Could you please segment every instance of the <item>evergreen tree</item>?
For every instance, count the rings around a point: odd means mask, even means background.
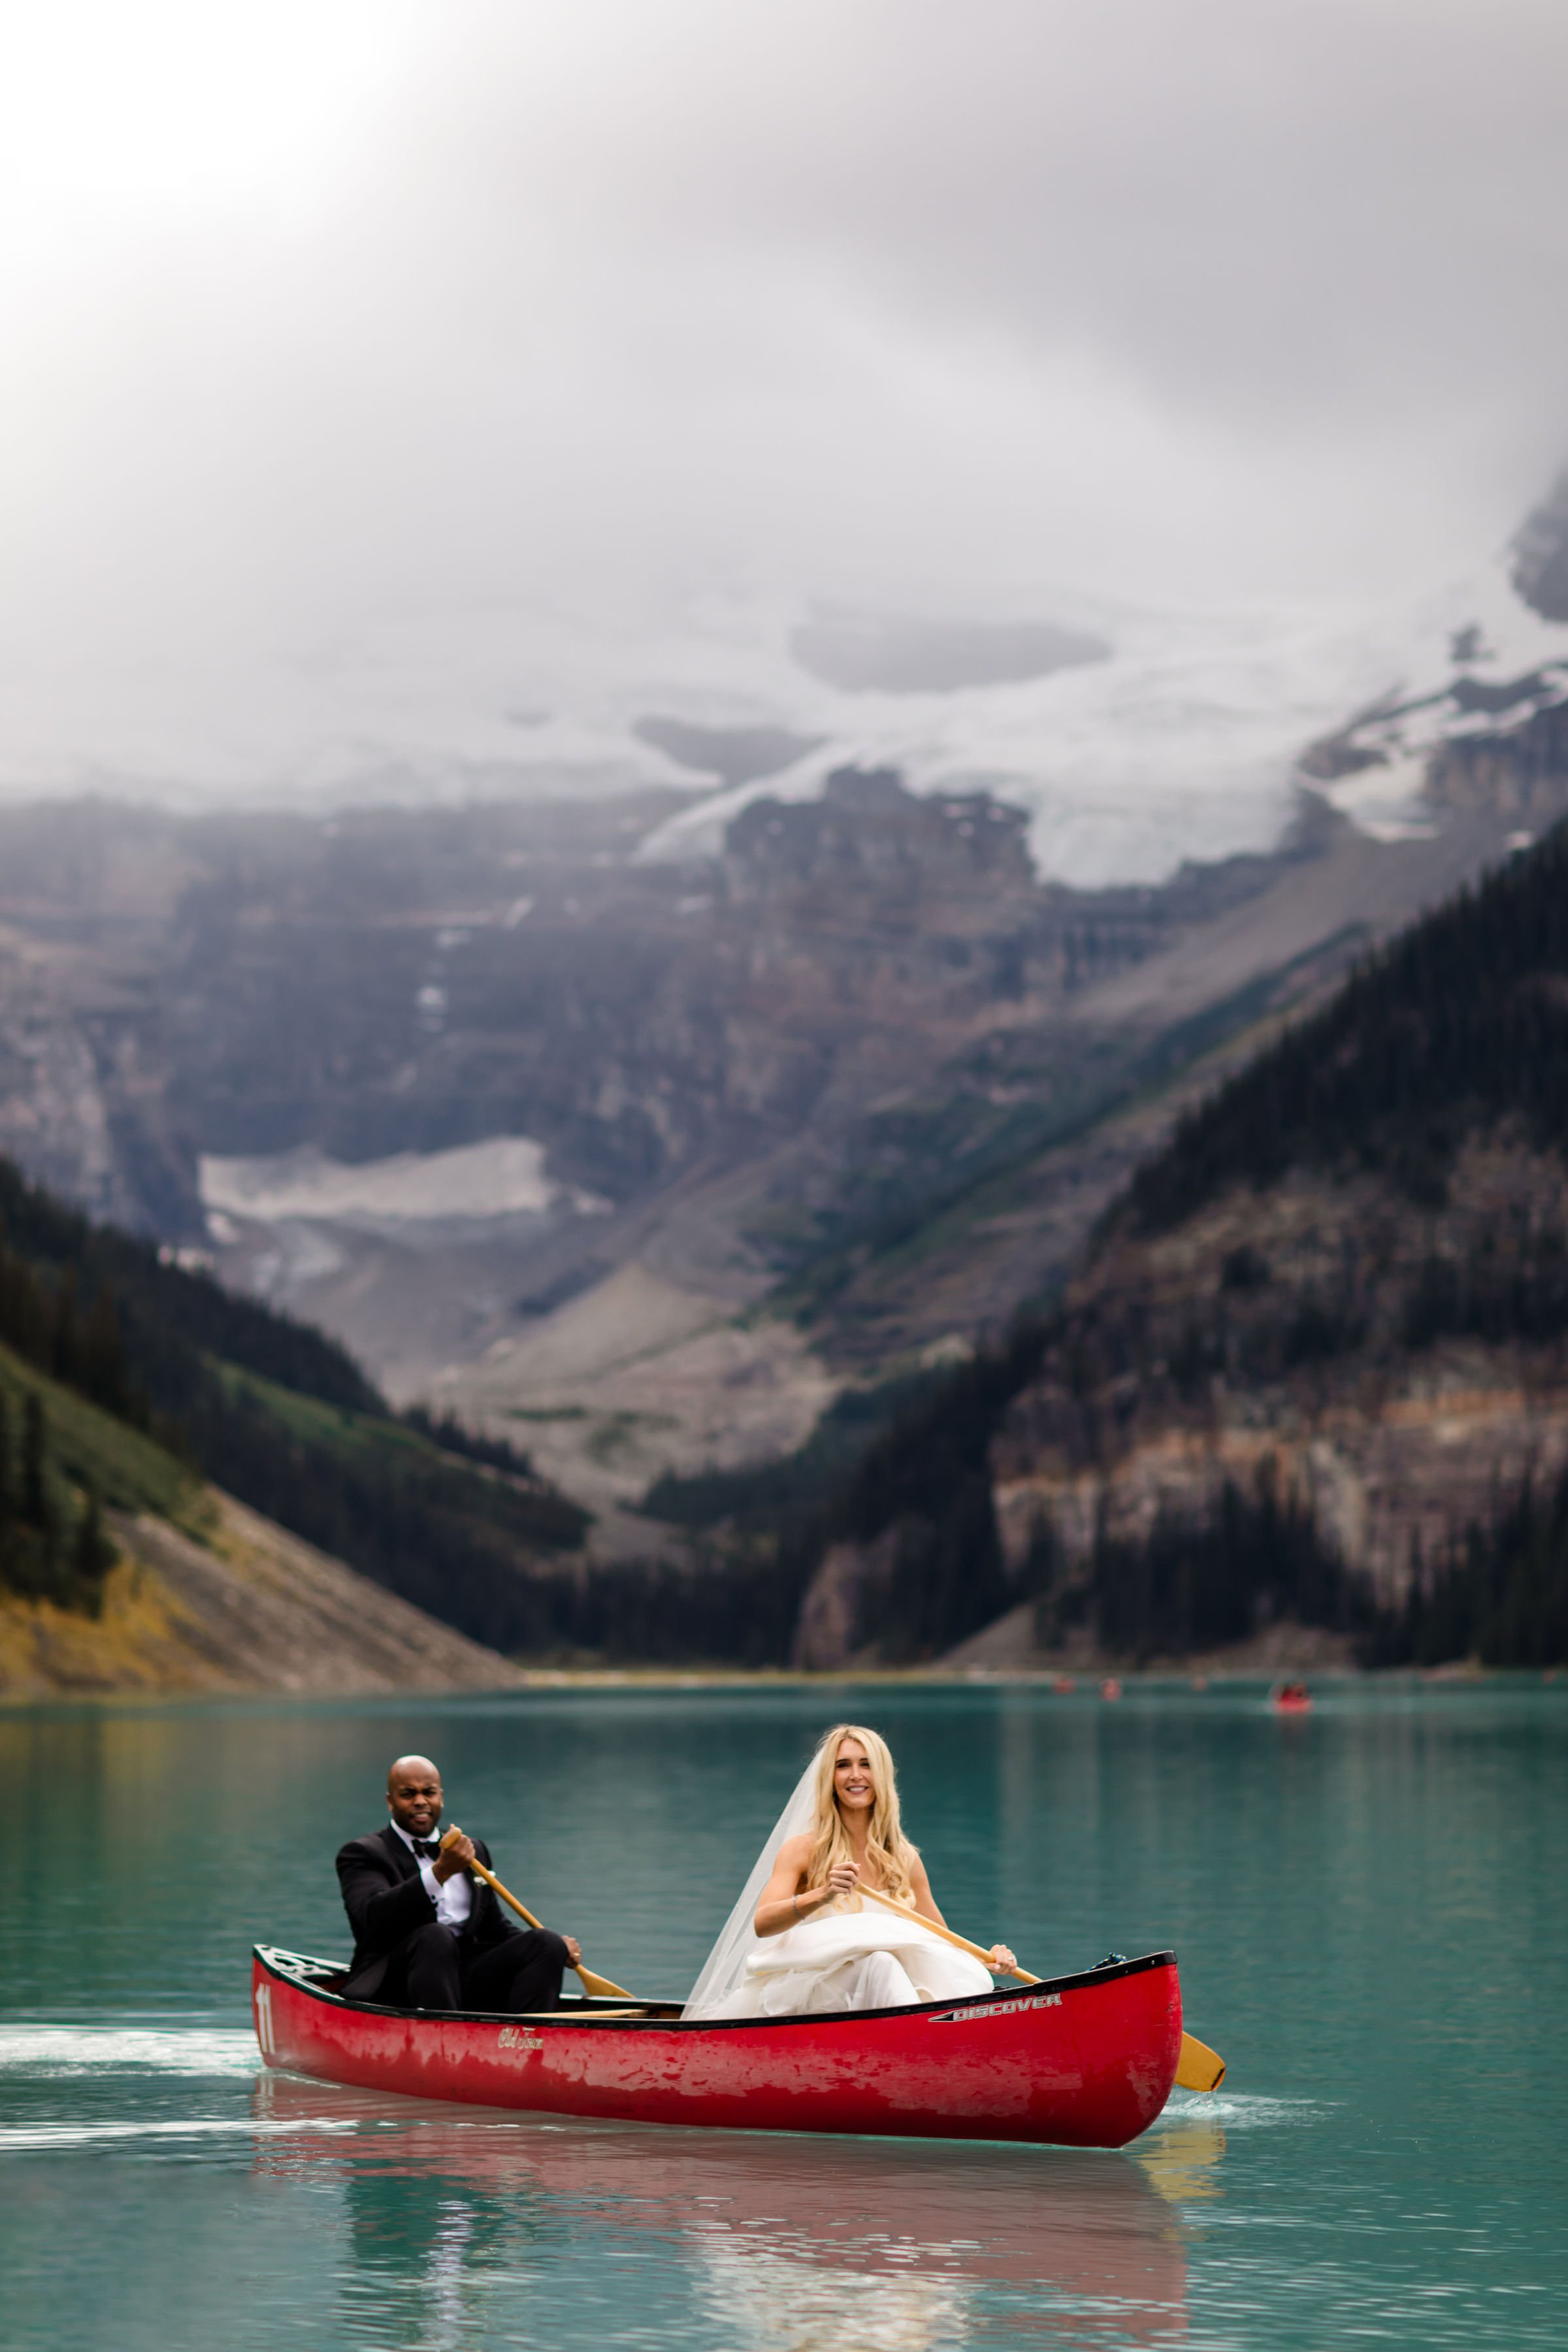
[[[78,1523],[71,1555],[73,1603],[96,1618],[101,1613],[105,1577],[115,1558],[114,1548],[103,1530],[100,1508],[97,1493],[89,1487]]]
[[[122,1336],[111,1290],[106,1281],[101,1282],[81,1332],[79,1379],[84,1392],[103,1409],[131,1420],[145,1421],[145,1408],[139,1412],[127,1373]]]
[[[45,1529],[48,1517],[45,1474],[46,1448],[46,1417],[42,1399],[37,1390],[29,1389],[26,1400],[24,1423],[21,1509],[23,1517],[32,1528]]]
[[[57,1381],[66,1384],[77,1384],[80,1375],[80,1353],[77,1298],[78,1276],[75,1267],[68,1267],[61,1276],[54,1301],[50,1353],[47,1368]]]

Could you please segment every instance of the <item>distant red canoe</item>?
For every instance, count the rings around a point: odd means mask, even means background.
[[[1174,1955],[1164,1952],[1022,1989],[904,2009],[765,2020],[683,2021],[676,2003],[587,2001],[522,2018],[394,2010],[344,2000],[342,1970],[331,1963],[258,1946],[253,1957],[253,2009],[258,2044],[269,2067],[372,2090],[539,2112],[696,2126],[963,2138],[1111,2147],[1131,2141],[1162,2113],[1173,2086],[1182,2036],[1182,2002]]]
[[[1272,1703],[1277,1711],[1287,1713],[1303,1713],[1310,1709],[1313,1703],[1312,1695],[1309,1687],[1300,1683],[1286,1683],[1275,1686],[1270,1695]]]

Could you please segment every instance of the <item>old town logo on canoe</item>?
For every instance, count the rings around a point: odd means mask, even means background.
[[[533,2051],[543,2047],[542,2038],[531,2030],[507,2026],[499,2030],[498,2043],[500,2048],[514,2048]]]
[[[933,2018],[932,2022],[950,2022],[1002,2016],[1062,2005],[1062,1996],[1058,1993],[1051,1993],[1031,1999],[1026,1998],[989,2004],[983,2007],[946,2012]]]

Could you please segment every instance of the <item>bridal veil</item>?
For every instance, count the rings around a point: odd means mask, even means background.
[[[786,1838],[810,1831],[815,1818],[814,1785],[816,1758],[813,1755],[768,1837],[735,1905],[696,1980],[683,2012],[687,2017],[714,2014],[745,1982],[748,1960],[758,1941],[752,1922],[756,1906],[772,1874],[777,1853]]]
[[[753,1916],[784,1841],[814,1826],[816,1756],[813,1755],[768,1838],[684,2006],[686,2018],[796,2014],[809,2009],[898,2006],[913,2000],[960,1999],[992,1990],[991,1972],[980,1962],[942,1942],[914,1913],[896,1916],[879,1908],[847,1915],[837,1906],[768,1940],[756,1937]],[[884,1958],[900,1963],[889,1974]]]

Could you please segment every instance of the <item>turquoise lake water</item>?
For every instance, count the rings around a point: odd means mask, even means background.
[[[1559,2347],[1568,2339],[1568,1687],[1501,1678],[1476,1685],[1323,1684],[1306,1720],[1275,1718],[1260,1688],[1130,1687],[1119,1705],[1030,1687],[552,1691],[447,1702],[37,1708],[0,1715],[0,2340],[9,2352],[313,2352],[690,2347],[690,2352],[953,2352],[964,2347]],[[881,1727],[899,1757],[906,1814],[949,1920],[1049,1975],[1169,1945],[1179,1953],[1188,2025],[1230,2062],[1218,2096],[1178,2096],[1142,2141],[1114,2155],[587,2126],[374,2098],[261,2074],[248,2024],[248,1946],[258,1939],[331,1956],[346,1948],[331,1859],[342,1837],[378,1826],[389,1756],[423,1748],[443,1765],[451,1817],[489,1839],[501,1876],[605,1973],[648,1991],[684,1992],[817,1732],[839,1711]]]

